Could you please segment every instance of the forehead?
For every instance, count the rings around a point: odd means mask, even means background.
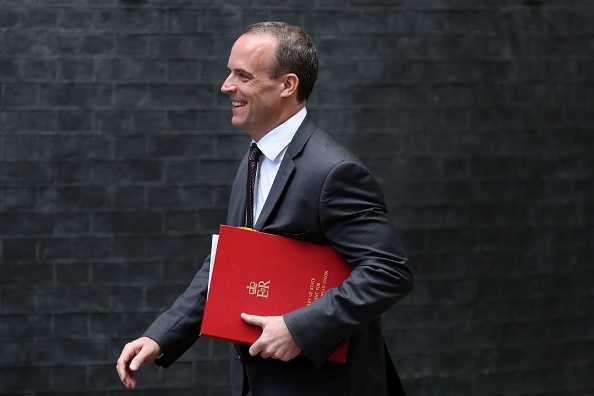
[[[267,70],[271,69],[274,59],[274,54],[278,43],[274,37],[265,35],[244,34],[238,38],[233,47],[229,59],[229,68],[234,69],[238,68],[250,71]]]

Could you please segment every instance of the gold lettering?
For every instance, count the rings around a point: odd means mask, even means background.
[[[258,297],[268,298],[269,291],[270,285],[270,280],[268,281],[252,282],[247,286],[245,287],[248,289],[248,293],[252,295],[254,295],[254,294]]]
[[[270,280],[266,282],[262,281],[261,280],[258,284],[257,291],[257,296],[259,297],[268,298],[268,296]]]
[[[251,283],[247,286],[246,287],[248,290],[249,294],[256,294],[257,289],[257,285],[256,282],[249,282]]]

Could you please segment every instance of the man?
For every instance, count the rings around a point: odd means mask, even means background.
[[[368,396],[405,394],[384,342],[380,315],[411,291],[413,284],[408,262],[388,213],[380,187],[363,164],[316,125],[307,113],[305,107],[317,76],[318,58],[310,38],[300,28],[276,22],[266,22],[248,26],[233,46],[228,63],[229,74],[221,89],[231,100],[234,126],[248,133],[261,151],[254,197],[254,229],[331,246],[345,257],[354,270],[341,287],[328,290],[324,296],[305,307],[278,317],[262,317],[242,313],[243,321],[262,327],[262,336],[251,346],[231,345],[232,395],[272,396],[283,395]],[[126,345],[118,361],[117,370],[124,386],[136,388],[135,371],[153,361],[166,368],[183,354],[198,338],[206,298],[209,263],[209,256],[184,294],[149,327],[144,336]],[[251,216],[246,210],[247,153],[239,168],[230,197],[227,224],[234,226],[244,226]],[[346,364],[327,362],[326,358],[347,338],[349,347]]]

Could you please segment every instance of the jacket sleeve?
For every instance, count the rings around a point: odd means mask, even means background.
[[[345,257],[354,270],[341,286],[328,290],[323,297],[304,307],[283,316],[289,329],[304,352],[318,368],[340,343],[364,328],[370,321],[378,317],[390,307],[409,293],[413,286],[412,272],[393,223],[388,214],[383,195],[378,183],[363,165],[355,161],[343,161],[334,166],[327,176],[320,196],[319,213],[322,230],[330,245]]]
[[[199,337],[207,293],[210,264],[210,254],[204,262],[202,267],[195,275],[191,283],[182,295],[178,297],[171,308],[161,314],[145,332],[144,336],[151,338],[157,342],[161,348],[163,355],[154,362],[158,365],[164,367],[170,366],[192,346]]]

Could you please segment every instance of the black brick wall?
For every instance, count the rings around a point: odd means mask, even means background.
[[[230,105],[218,89],[225,76],[228,53],[241,27],[253,21],[274,19],[299,24],[312,34],[321,56],[321,73],[309,107],[317,120],[361,157],[378,177],[411,258],[416,277],[415,292],[385,315],[385,335],[410,395],[590,395],[594,393],[594,154],[594,7],[589,0],[499,1],[354,0],[294,1],[254,0],[71,0],[0,0],[0,395],[115,395],[124,392],[113,367],[124,343],[138,336],[181,292],[208,252],[210,234],[224,221],[230,185],[239,160],[246,149],[247,137],[230,126]],[[139,374],[142,395],[227,395],[227,346],[202,339],[168,371],[147,365]]]

